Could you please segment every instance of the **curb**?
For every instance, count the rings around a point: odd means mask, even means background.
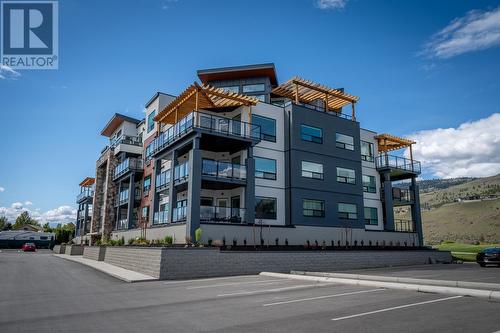
[[[491,290],[496,290],[500,291],[500,284],[494,283],[471,282],[467,281],[440,280],[430,279],[424,279],[400,277],[385,276],[341,273],[308,272],[304,271],[290,271],[291,274],[299,275],[314,276],[325,277],[342,278],[360,280],[377,281],[386,282],[403,283],[421,285],[439,286],[476,289]]]
[[[404,283],[351,279],[345,278],[323,277],[303,275],[265,272],[261,272],[260,275],[264,276],[307,281],[324,282],[337,283],[350,285],[374,287],[380,287],[390,289],[407,290],[421,292],[467,296],[476,297],[491,300],[500,301],[500,291],[490,290],[469,289],[465,288],[439,286],[423,285]]]

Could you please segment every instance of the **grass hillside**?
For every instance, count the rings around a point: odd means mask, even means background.
[[[422,217],[425,241],[429,244],[437,244],[444,240],[468,243],[484,242],[493,243],[500,243],[500,174],[492,177],[472,179],[464,182],[460,181],[458,185],[445,186],[435,185],[438,189],[420,195],[422,211]]]

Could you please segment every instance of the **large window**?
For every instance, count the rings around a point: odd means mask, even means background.
[[[323,141],[322,129],[306,125],[301,125],[301,138],[303,141],[307,141],[317,143],[322,143]]]
[[[368,142],[364,141],[361,141],[361,159],[365,161],[372,162],[374,161],[374,147],[373,143]]]
[[[154,118],[156,114],[156,110],[155,110],[149,114],[147,120],[147,133],[151,132],[154,128]]]
[[[341,219],[356,220],[357,218],[357,205],[355,204],[342,203],[338,203],[338,217]]]
[[[365,192],[372,193],[376,193],[376,180],[374,176],[366,175],[362,175],[363,187],[363,191]]]
[[[377,208],[371,207],[364,207],[364,213],[365,225],[378,225],[378,219]]]
[[[303,214],[304,216],[313,217],[324,217],[325,215],[325,204],[323,200],[317,200],[303,199]]]
[[[223,86],[225,87],[221,87],[219,88],[223,89],[228,92],[235,93],[239,93],[239,86]]]
[[[276,160],[258,157],[255,157],[255,177],[258,178],[276,180]]]
[[[336,133],[336,147],[348,150],[354,150],[354,138],[351,136],[346,135],[338,133]]]
[[[341,183],[354,184],[356,183],[355,178],[355,172],[354,170],[345,168],[337,167],[337,181]]]
[[[246,84],[248,85],[243,85],[243,93],[249,93],[260,92],[264,92],[265,90],[265,85],[263,84]]]
[[[322,164],[305,161],[302,161],[302,177],[317,179],[323,179],[323,166]]]
[[[256,115],[252,115],[252,124],[259,125],[261,129],[261,139],[267,141],[276,142],[276,122],[274,119]]]
[[[255,207],[255,218],[258,219],[276,219],[277,217],[277,203],[276,198],[264,197],[256,197],[255,200],[256,200]]]
[[[144,178],[143,187],[143,191],[146,196],[149,192],[151,187],[151,176],[148,176]]]

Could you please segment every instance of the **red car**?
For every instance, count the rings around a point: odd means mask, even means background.
[[[36,251],[36,247],[34,243],[25,243],[22,247],[22,249],[24,252],[28,252],[29,251],[34,252]]]

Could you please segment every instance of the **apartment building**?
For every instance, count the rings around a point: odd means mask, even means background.
[[[177,96],[157,92],[146,104],[146,119],[142,121],[116,114],[101,133],[112,140],[97,161],[92,234],[126,239],[142,236],[153,240],[170,234],[178,244],[194,238],[196,229],[201,228],[203,242],[211,239],[250,245],[259,243],[300,244],[307,242],[383,244],[422,245],[422,234],[417,179],[420,172],[420,162],[414,161],[411,152],[413,141],[387,134],[380,134],[361,128],[356,118],[357,97],[346,92],[341,88],[332,88],[296,77],[279,84],[274,64],[255,65],[201,70],[197,73],[201,83],[193,83]],[[395,219],[393,207],[408,206],[412,219]],[[400,153],[409,150],[409,159]]]

